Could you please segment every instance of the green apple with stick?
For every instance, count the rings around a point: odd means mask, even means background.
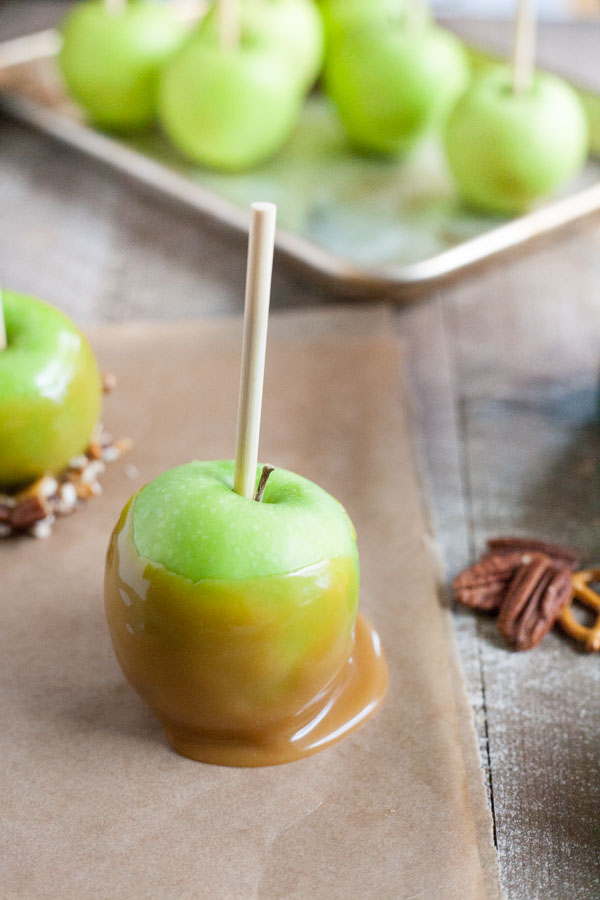
[[[321,13],[314,0],[242,0],[233,14],[239,16],[239,27],[241,39],[247,44],[271,49],[283,54],[289,70],[305,91],[312,87],[322,68],[324,52],[324,25]],[[219,3],[215,3],[200,26],[200,33],[214,41],[219,30]]]
[[[488,212],[510,215],[523,212],[536,200],[552,192],[575,176],[584,164],[588,148],[588,127],[583,106],[571,87],[555,75],[534,71],[535,24],[530,3],[525,0],[520,4],[515,33],[515,46],[512,66],[500,65],[484,70],[457,104],[447,124],[445,143],[448,160],[462,197],[470,205]]]
[[[178,753],[201,761],[232,765],[267,765],[295,760],[328,745],[365,720],[381,702],[386,687],[386,672],[377,637],[357,614],[359,575],[356,535],[348,514],[338,501],[316,484],[290,471],[257,464],[258,441],[275,221],[273,204],[254,204],[250,240],[238,426],[235,461],[195,461],[164,472],[134,495],[125,507],[111,538],[106,564],[105,605],[113,645],[124,674],[159,719],[170,743]]]
[[[158,86],[161,72],[181,43],[185,33],[182,25],[177,21],[168,4],[149,0],[87,0],[74,6],[67,16],[61,28],[63,43],[59,55],[59,66],[69,93],[85,111],[93,123],[104,129],[120,132],[137,132],[149,128],[156,121]]]
[[[21,488],[47,473],[58,474],[66,467],[70,458],[83,452],[87,446],[99,417],[101,401],[101,381],[95,357],[87,341],[72,322],[59,310],[34,298],[3,290],[0,305],[0,345],[0,490],[11,490]]]
[[[388,23],[369,21],[361,28],[350,29],[331,42],[324,73],[325,90],[334,103],[350,140],[354,146],[367,153],[398,155],[406,154],[426,134],[442,126],[457,99],[467,86],[469,70],[463,47],[454,35],[419,18],[416,22],[393,19]]]
[[[282,49],[262,39],[258,40],[244,28],[236,0],[221,0],[219,7],[219,28],[200,29],[185,45],[168,66],[161,81],[160,96],[160,117],[165,132],[179,150],[193,161],[208,167],[234,172],[257,166],[277,152],[290,134],[298,118],[303,98],[303,86]]]

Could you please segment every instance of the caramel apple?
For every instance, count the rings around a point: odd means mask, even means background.
[[[0,352],[0,489],[4,491],[21,487],[49,473],[58,474],[66,467],[70,458],[85,451],[99,417],[101,398],[101,381],[95,357],[87,341],[72,322],[59,310],[34,298],[9,291],[2,291],[6,345]]]
[[[344,737],[375,711],[385,694],[387,674],[377,635],[363,617],[357,616],[359,585],[358,555],[355,530],[343,506],[322,488],[295,473],[256,463],[274,227],[274,206],[256,204],[251,233],[236,461],[195,461],[164,472],[136,493],[125,507],[111,537],[106,563],[105,608],[115,654],[127,679],[160,720],[169,743],[180,754],[203,762],[252,767],[288,762],[315,752]]]

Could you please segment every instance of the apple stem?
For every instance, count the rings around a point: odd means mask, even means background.
[[[269,464],[263,466],[254,501],[261,502],[263,497],[264,491],[268,480],[275,467]]]
[[[2,291],[0,287],[0,351],[5,350],[7,346],[7,339],[5,322],[3,304],[2,295]]]
[[[515,20],[512,67],[513,71],[512,89],[515,94],[523,93],[530,89],[535,66],[536,40],[536,24],[535,13],[532,0],[518,0]]]
[[[116,15],[122,13],[125,9],[127,5],[127,0],[104,0],[107,11],[111,14]]]
[[[253,203],[249,237],[246,284],[243,341],[237,427],[234,484],[234,492],[253,500],[255,487],[265,362],[266,344],[275,236],[276,206],[271,203]]]
[[[239,46],[241,35],[241,20],[239,4],[239,0],[218,0],[217,12],[218,14],[218,28],[220,44],[223,51],[235,51]]]

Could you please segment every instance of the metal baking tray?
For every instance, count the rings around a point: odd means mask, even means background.
[[[248,228],[248,204],[257,199],[274,201],[278,206],[277,248],[290,259],[343,292],[365,296],[406,298],[499,253],[513,248],[600,209],[600,160],[591,155],[583,172],[565,192],[525,215],[508,220],[480,215],[462,206],[444,163],[440,146],[433,140],[423,145],[414,157],[405,162],[361,157],[349,149],[336,117],[326,98],[316,93],[309,98],[293,137],[278,155],[262,167],[241,175],[217,174],[185,162],[159,131],[133,140],[110,136],[92,129],[66,97],[56,71],[54,57],[61,41],[56,31],[46,31],[0,44],[0,109],[97,158],[137,180],[241,232]],[[591,115],[600,122],[600,98],[587,91],[583,96]],[[600,150],[598,135],[593,127],[595,150]]]

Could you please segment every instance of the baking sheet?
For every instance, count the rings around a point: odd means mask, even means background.
[[[370,723],[337,745],[301,762],[266,769],[231,769],[204,765],[179,757],[168,748],[158,724],[123,679],[112,652],[101,605],[103,560],[110,530],[129,493],[164,469],[194,457],[229,457],[233,450],[242,322],[235,320],[102,327],[91,335],[103,369],[117,373],[119,388],[106,402],[104,422],[114,434],[129,433],[137,443],[131,455],[107,470],[103,495],[75,516],[60,521],[48,542],[13,541],[1,543],[0,678],[2,833],[2,898],[110,900],[191,898],[195,900],[423,898],[496,898],[500,896],[478,756],[463,686],[456,676],[454,652],[445,614],[439,605],[403,403],[398,353],[386,315],[373,309],[281,314],[272,317],[265,386],[261,457],[314,478],[344,501],[358,528],[362,574],[361,605],[381,633],[392,680],[384,706]],[[125,474],[133,463],[140,471],[133,480]]]
[[[50,31],[0,44],[0,105],[1,109],[106,162],[118,170],[199,211],[241,231],[248,230],[248,205],[258,198],[278,203],[278,248],[292,260],[342,290],[365,295],[407,297],[497,253],[554,230],[600,208],[600,161],[592,156],[583,172],[564,192],[528,214],[509,220],[478,214],[461,205],[437,141],[425,142],[415,155],[401,164],[391,159],[367,159],[352,152],[328,100],[317,92],[308,99],[293,137],[277,156],[253,172],[237,175],[214,173],[186,162],[159,131],[136,139],[113,138],[88,127],[79,110],[67,100],[56,72],[54,56],[60,43],[56,32]],[[584,98],[591,115],[600,119],[600,99],[588,89]]]

